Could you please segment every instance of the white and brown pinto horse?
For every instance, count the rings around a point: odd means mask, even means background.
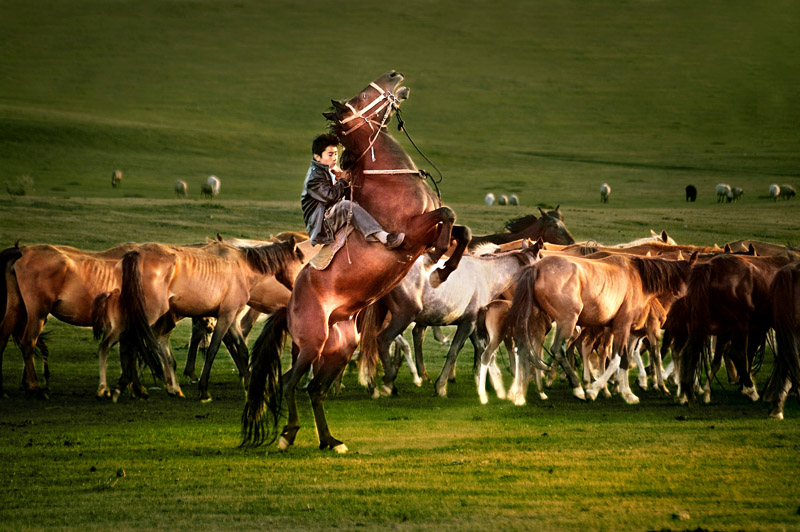
[[[348,101],[333,101],[333,112],[325,114],[346,150],[340,166],[351,173],[351,199],[371,213],[385,230],[406,233],[403,244],[393,250],[367,240],[356,230],[347,237],[346,245],[323,271],[307,265],[299,274],[287,308],[275,312],[267,322],[252,352],[251,365],[252,377],[242,418],[243,444],[257,444],[274,440],[284,397],[288,406],[288,421],[280,434],[279,449],[286,449],[293,444],[300,425],[295,396],[296,387],[305,373],[314,365],[314,376],[307,389],[311,399],[320,448],[346,452],[348,447],[331,435],[325,416],[323,400],[332,383],[345,367],[357,344],[356,317],[360,311],[390,291],[400,282],[420,255],[432,247],[435,261],[446,252],[452,237],[459,241],[459,245],[444,267],[434,274],[434,284],[444,281],[457,265],[469,239],[469,229],[455,230],[455,211],[445,206],[427,185],[410,157],[388,132],[387,125],[402,99],[407,97],[408,89],[399,86],[404,76],[393,71],[381,76]],[[292,366],[281,379],[280,349],[287,330],[293,339]]]
[[[562,342],[572,336],[576,326],[610,327],[613,337],[612,360],[603,376],[592,384],[586,392],[591,399],[595,399],[599,391],[618,368],[628,369],[627,349],[631,330],[642,328],[648,316],[648,308],[652,300],[666,293],[680,293],[684,291],[691,267],[690,262],[619,255],[613,255],[598,260],[561,256],[548,256],[521,272],[508,318],[515,343],[518,348],[518,369],[509,394],[516,404],[524,404],[529,372],[527,362],[530,358],[535,367],[543,368],[541,357],[545,332],[551,321],[557,325],[552,347],[554,360],[553,364],[560,364],[569,378],[575,396],[583,400],[584,391],[573,369],[562,356]],[[628,383],[624,379],[621,383],[621,396],[627,403],[635,403],[639,400],[631,391]]]

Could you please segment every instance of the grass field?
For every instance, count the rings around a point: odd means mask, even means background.
[[[312,137],[326,128],[321,114],[332,99],[348,98],[387,69],[403,71],[412,96],[402,107],[406,124],[415,141],[443,172],[442,198],[477,235],[501,230],[506,220],[559,204],[574,238],[614,244],[665,229],[680,243],[711,244],[746,238],[799,245],[800,202],[771,202],[766,196],[771,182],[800,186],[799,5],[791,1],[640,1],[582,2],[411,0],[398,4],[255,1],[2,0],[0,15],[0,245],[50,243],[98,250],[125,241],[195,243],[215,234],[255,238],[302,226],[298,199]],[[308,402],[300,401],[304,426],[291,453],[237,449],[243,395],[228,357],[217,357],[211,382],[212,404],[200,404],[195,389],[184,384],[187,400],[174,400],[154,388],[148,401],[97,402],[97,347],[90,332],[51,320],[47,327],[53,375],[49,401],[28,400],[18,388],[22,368],[16,346],[6,348],[3,379],[10,398],[0,400],[0,530],[160,530],[164,529],[261,530],[794,530],[800,529],[800,407],[790,400],[784,422],[768,421],[766,405],[748,403],[724,377],[715,385],[713,404],[684,408],[653,392],[641,392],[642,404],[630,408],[617,398],[579,404],[559,382],[545,404],[534,399],[522,409],[496,399],[481,407],[470,374],[469,348],[445,399],[434,397],[430,383],[417,390],[401,370],[399,397],[372,401],[349,374],[342,394],[327,401],[331,429],[352,451],[346,456],[318,452]],[[712,190],[721,181],[746,190],[739,204],[717,204]],[[488,192],[519,195],[521,207],[485,207],[482,198]],[[212,173],[222,179],[221,195],[212,201],[200,200],[199,185]],[[180,367],[185,360],[188,326],[181,322],[172,339]],[[426,351],[431,376],[437,375],[445,350],[428,340]],[[174,200],[173,180],[187,180],[190,199]],[[605,181],[613,187],[610,204],[599,204],[599,187]],[[420,167],[432,169],[404,138],[398,137]],[[762,388],[772,361],[768,353],[756,380]],[[687,183],[699,190],[697,203],[683,201]],[[4,193],[22,182],[32,184],[23,197]],[[122,188],[109,187],[112,170],[123,170]],[[113,355],[109,375],[120,372]]]

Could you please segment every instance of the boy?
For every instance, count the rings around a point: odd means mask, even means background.
[[[306,229],[312,244],[323,245],[333,242],[336,231],[347,223],[348,216],[352,207],[352,216],[350,223],[363,234],[366,240],[381,242],[389,249],[393,249],[401,245],[404,239],[404,233],[398,232],[387,233],[370,214],[359,205],[344,198],[349,191],[348,174],[340,171],[337,166],[338,148],[338,138],[332,134],[321,134],[312,141],[312,161],[304,182],[301,202]]]

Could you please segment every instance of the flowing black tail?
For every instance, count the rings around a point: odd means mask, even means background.
[[[287,307],[282,307],[274,312],[268,319],[251,352],[250,367],[251,376],[242,417],[242,441],[240,446],[258,446],[264,443],[272,443],[278,436],[277,424],[282,411],[283,389],[281,363],[280,358],[287,326]],[[269,425],[264,417],[269,413]]]
[[[122,261],[122,284],[120,296],[120,305],[124,327],[124,331],[119,340],[125,344],[134,346],[155,377],[159,379],[164,379],[164,371],[159,353],[161,348],[147,317],[144,305],[145,298],[143,289],[140,265],[140,254],[135,250],[124,254]]]

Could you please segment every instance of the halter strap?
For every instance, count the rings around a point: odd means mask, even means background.
[[[341,126],[355,120],[360,119],[349,130],[341,132],[343,136],[346,136],[359,128],[366,123],[378,125],[379,129],[385,126],[386,119],[379,123],[371,119],[390,105],[396,108],[398,99],[395,95],[390,92],[384,90],[379,86],[371,81],[370,86],[374,88],[379,92],[379,96],[377,97],[365,107],[359,111],[348,102],[345,105],[352,111],[352,115],[340,121]],[[373,110],[373,107],[376,107],[370,116],[366,116]]]

